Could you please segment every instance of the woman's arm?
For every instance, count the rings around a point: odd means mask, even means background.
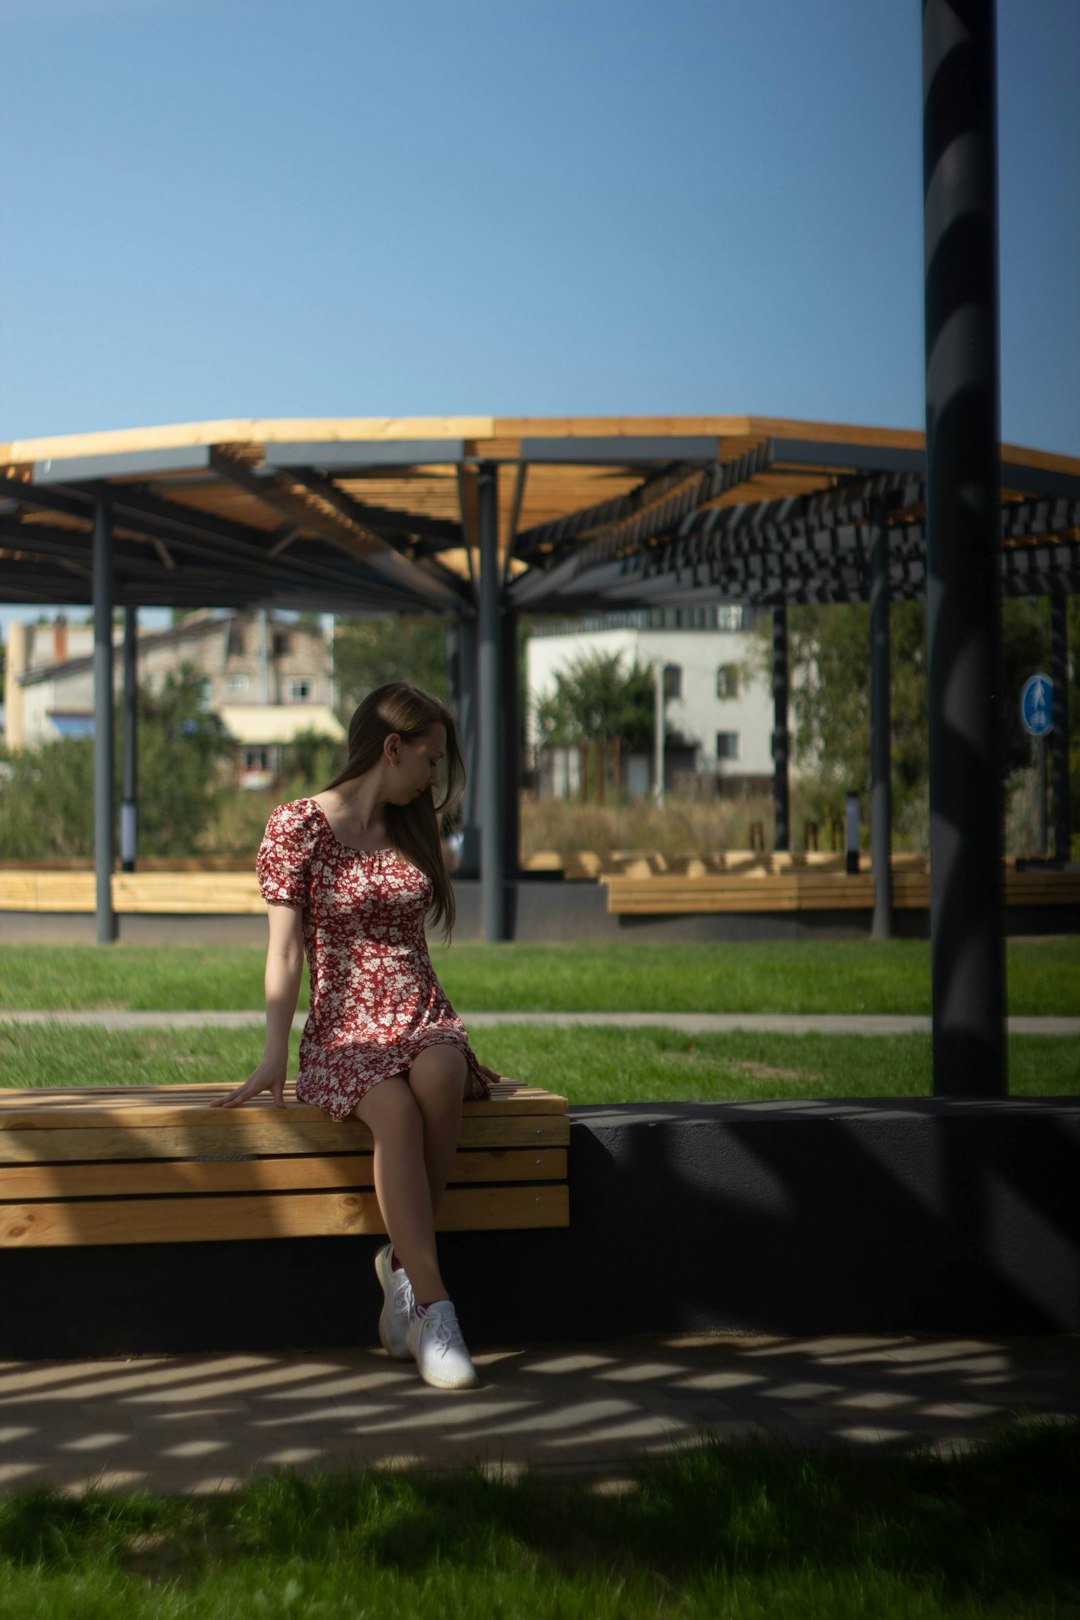
[[[286,1081],[290,1032],[297,1002],[304,957],[302,914],[300,908],[271,903],[268,907],[269,939],[264,980],[266,1012],[266,1032],[263,1057],[246,1082],[213,1105],[224,1107],[238,1106],[264,1090],[269,1089],[277,1106],[284,1106],[284,1087]]]

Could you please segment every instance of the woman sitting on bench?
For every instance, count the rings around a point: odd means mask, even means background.
[[[306,952],[311,1004],[301,1041],[296,1097],[340,1121],[356,1115],[373,1133],[375,1190],[390,1242],[379,1250],[374,1265],[385,1297],[378,1328],[383,1346],[395,1359],[414,1357],[424,1381],[444,1389],[472,1388],[479,1382],[439,1270],[434,1221],[457,1149],[464,1098],[486,1097],[499,1076],[476,1060],[464,1028],[437,981],[423,929],[429,909],[450,937],[456,907],[440,836],[439,815],[458,802],[465,777],[453,718],[440,702],[407,683],[389,683],[370,693],[351,716],[346,766],[324,791],[277,807],[269,819],[256,864],[260,890],[268,905],[270,934],[265,977],[267,1028],[263,1058],[248,1080],[218,1104],[235,1108],[265,1089],[283,1106],[289,1037]],[[441,775],[446,788],[438,804],[433,792]]]

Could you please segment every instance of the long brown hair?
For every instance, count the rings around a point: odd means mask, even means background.
[[[428,790],[406,805],[385,804],[385,821],[388,840],[398,853],[429,876],[434,890],[432,909],[436,923],[441,923],[449,940],[457,912],[440,833],[440,816],[454,813],[461,799],[466,777],[453,716],[441,702],[418,687],[402,682],[390,682],[371,691],[353,712],[348,729],[348,751],[346,764],[324,791],[364,774],[379,761],[386,736],[396,732],[405,742],[417,742],[439,723],[446,729],[446,792],[439,804]]]

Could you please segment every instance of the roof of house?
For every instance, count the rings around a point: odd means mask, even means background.
[[[208,611],[191,615],[163,629],[140,631],[137,640],[138,655],[165,647],[204,640],[209,635],[226,633],[237,614],[221,615]],[[94,656],[92,652],[44,664],[36,665],[15,676],[18,683],[24,686],[85,673],[93,668]],[[123,632],[114,629],[114,647],[119,650]],[[289,631],[306,628],[290,623]],[[321,635],[321,631],[311,631],[316,635]]]

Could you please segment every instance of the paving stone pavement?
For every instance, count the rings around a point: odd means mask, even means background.
[[[852,1014],[693,1013],[658,1010],[651,1012],[544,1011],[465,1011],[460,1014],[466,1027],[479,1028],[516,1024],[562,1027],[580,1026],[633,1028],[664,1027],[690,1034],[721,1033],[737,1030],[759,1033],[869,1035],[930,1034],[931,1017],[919,1015]],[[187,1010],[159,1011],[112,1009],[0,1009],[0,1023],[31,1024],[56,1024],[128,1030],[150,1027],[185,1028],[208,1026],[227,1028],[262,1027],[266,1014],[260,1010]],[[1080,1017],[1016,1016],[1007,1019],[1008,1032],[1013,1035],[1080,1036]],[[293,1021],[295,1028],[302,1028],[307,1014],[299,1011]]]
[[[454,1395],[423,1386],[413,1367],[366,1348],[278,1353],[229,1353],[0,1364],[0,1489],[50,1482],[65,1489],[144,1487],[176,1495],[230,1489],[249,1477],[278,1467],[332,1470],[366,1467],[443,1469],[474,1463],[511,1475],[526,1468],[541,1474],[619,1479],[635,1457],[746,1435],[893,1453],[924,1445],[946,1452],[969,1446],[1011,1415],[1080,1422],[1080,1334],[1040,1338],[858,1335],[800,1338],[716,1333],[655,1336],[598,1344],[491,1350],[476,1357],[483,1387]]]

